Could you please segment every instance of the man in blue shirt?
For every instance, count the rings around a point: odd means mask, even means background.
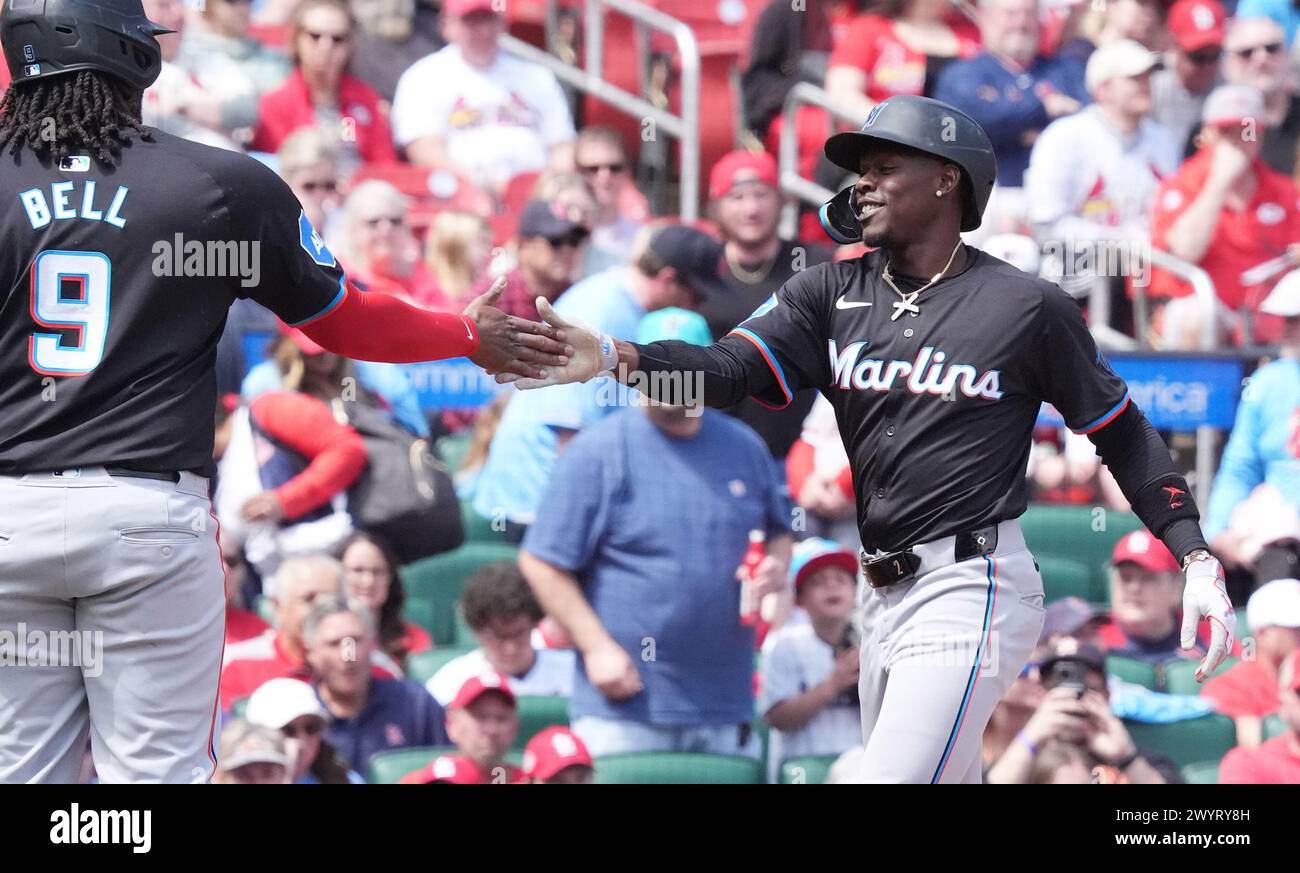
[[[304,626],[304,638],[308,648],[308,661],[319,680],[316,691],[331,716],[325,731],[325,739],[355,771],[367,773],[371,757],[379,752],[410,747],[450,745],[443,709],[420,684],[403,679],[372,678],[370,660],[375,638],[372,616],[362,607],[354,607],[338,595],[327,595],[316,600]]]
[[[791,507],[773,474],[766,446],[750,428],[726,415],[698,408],[643,405],[606,418],[576,437],[557,464],[537,519],[524,539],[520,565],[545,611],[563,625],[581,654],[570,709],[574,729],[595,756],[634,751],[703,751],[727,754],[756,753],[748,728],[754,717],[753,684],[755,629],[741,623],[739,570],[753,529],[766,533],[766,554],[754,584],[757,597],[784,590],[788,585]],[[639,336],[642,341],[676,339],[708,346],[712,336],[702,315],[667,308],[646,317]]]
[[[968,112],[986,131],[996,151],[998,184],[1003,187],[1021,188],[1030,153],[1038,133],[1053,119],[1073,113],[1090,100],[1084,84],[1084,65],[1075,59],[1037,55],[1040,38],[1037,0],[988,0],[980,5],[980,28],[985,51],[969,59],[948,64],[938,78],[934,97]]]
[[[1287,527],[1292,541],[1298,534],[1294,521],[1300,509],[1300,270],[1284,275],[1260,307],[1261,314],[1285,319],[1280,341],[1281,356],[1256,370],[1244,392],[1212,489],[1204,525],[1205,536],[1226,565],[1254,569],[1256,587],[1277,578],[1296,577],[1300,544],[1287,541]],[[1233,513],[1261,485],[1272,486],[1274,506],[1265,512],[1275,529],[1266,532],[1253,524],[1232,524]]]
[[[532,523],[558,453],[572,434],[626,404],[627,390],[606,377],[586,384],[555,386],[533,392],[518,392],[511,398],[491,445],[489,455],[477,482],[472,507],[485,519],[506,522],[508,533]],[[632,265],[612,268],[579,282],[563,294],[554,305],[557,312],[577,319],[615,338],[635,337],[639,322],[647,312],[670,306],[692,305],[724,288],[719,270],[723,259],[722,246],[702,232],[685,226],[670,226],[648,231],[640,241]]]

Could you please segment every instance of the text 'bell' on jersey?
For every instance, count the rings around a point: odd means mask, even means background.
[[[1021,515],[1028,504],[1025,479],[1032,432],[1042,401],[1054,404],[1072,429],[1085,433],[1105,425],[1128,403],[1127,387],[1099,353],[1075,302],[1052,283],[1032,277],[985,253],[968,247],[968,267],[919,294],[910,306],[881,279],[882,255],[873,252],[854,260],[814,267],[796,275],[727,338],[727,344],[767,372],[758,399],[779,407],[799,388],[816,387],[831,401],[852,465],[863,546],[891,550]]]
[[[107,464],[161,472],[180,470],[210,471],[216,401],[214,358],[229,306],[236,297],[251,297],[290,323],[302,323],[327,312],[344,297],[344,272],[305,217],[293,193],[271,170],[251,158],[154,132],[154,142],[138,141],[123,149],[117,166],[109,169],[83,155],[43,166],[30,151],[0,156],[0,195],[8,200],[0,219],[0,473],[9,474]]]

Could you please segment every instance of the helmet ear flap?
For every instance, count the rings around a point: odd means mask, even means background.
[[[852,203],[854,186],[850,185],[820,207],[818,213],[819,220],[824,230],[831,239],[837,243],[843,245],[859,242],[862,238],[861,225]]]

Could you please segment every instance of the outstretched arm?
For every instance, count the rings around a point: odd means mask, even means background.
[[[406,363],[467,356],[490,374],[506,371],[544,379],[548,374],[545,368],[568,363],[562,330],[505,314],[494,306],[504,288],[504,280],[499,280],[483,295],[472,302],[462,315],[427,311],[382,292],[364,292],[347,282],[340,301],[326,313],[298,326],[312,339],[332,352],[358,360]]]
[[[664,404],[727,407],[751,395],[760,403],[777,409],[788,405],[797,387],[821,384],[819,349],[824,341],[818,328],[807,320],[792,320],[786,313],[795,307],[791,302],[777,312],[776,296],[757,313],[725,337],[706,347],[673,340],[641,344],[622,341],[556,314],[543,297],[537,300],[538,311],[547,324],[563,329],[568,346],[573,350],[566,365],[551,368],[548,378],[519,378],[519,374],[503,373],[497,377],[500,382],[515,382],[522,390],[591,379],[605,373]]]

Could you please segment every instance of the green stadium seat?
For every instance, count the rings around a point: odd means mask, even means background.
[[[1149,724],[1125,721],[1125,725],[1136,745],[1141,749],[1163,754],[1180,767],[1201,763],[1218,762],[1226,752],[1236,744],[1236,733],[1235,724],[1231,718],[1217,713],[1212,713],[1198,718],[1165,724]]]
[[[1199,695],[1203,685],[1197,682],[1195,676],[1200,660],[1180,659],[1166,662],[1160,665],[1164,679],[1161,690],[1171,694]],[[1238,658],[1228,657],[1210,676],[1216,676],[1226,671],[1238,662]]]
[[[436,442],[436,454],[452,473],[456,472],[460,467],[472,441],[472,434],[466,432],[442,437]]]
[[[396,784],[404,775],[431,763],[434,758],[440,755],[457,755],[456,747],[411,747],[390,751],[377,753],[371,757],[368,772],[369,776],[367,782],[371,784]],[[515,751],[506,755],[506,761],[517,767],[521,765],[522,756]]]
[[[1272,714],[1264,718],[1262,724],[1262,738],[1265,740],[1284,734],[1287,730],[1286,724],[1278,714]]]
[[[494,543],[468,543],[457,549],[410,564],[403,568],[402,575],[409,599],[422,601],[431,605],[433,611],[429,630],[438,645],[447,645],[456,642],[455,625],[455,608],[463,592],[467,578],[478,568],[499,561],[515,561],[519,550],[513,545]]]
[[[838,758],[834,755],[791,758],[782,763],[780,771],[780,784],[824,784],[830,768]]]
[[[1050,556],[1035,556],[1043,581],[1045,602],[1049,603],[1070,596],[1080,597],[1089,602],[1097,603],[1106,601],[1104,592],[1099,594],[1094,583],[1093,573],[1087,565],[1072,559]]]
[[[1151,690],[1156,690],[1159,684],[1156,666],[1144,661],[1111,655],[1106,657],[1106,668],[1108,673],[1128,682],[1140,685]]]
[[[424,600],[412,599],[408,597],[403,606],[403,619],[407,622],[417,625],[432,635],[436,619],[436,610],[432,604]]]
[[[604,756],[595,760],[596,782],[602,784],[758,784],[763,782],[762,765],[758,760],[744,757],[697,753],[665,753],[647,752]]]
[[[1030,506],[1020,520],[1028,547],[1040,561],[1044,557],[1065,558],[1079,562],[1091,568],[1094,591],[1107,592],[1105,569],[1116,542],[1124,535],[1142,526],[1135,514],[1086,506],[1037,504]],[[1093,529],[1103,523],[1104,530]],[[1097,602],[1107,602],[1105,596]]]
[[[1183,767],[1181,771],[1184,781],[1188,784],[1218,784],[1219,761],[1207,761]]]
[[[476,647],[447,646],[437,648],[433,650],[412,655],[408,658],[407,667],[407,678],[423,685],[446,664],[456,658],[473,650]]]
[[[522,750],[530,739],[545,728],[558,725],[567,727],[570,723],[569,712],[569,698],[560,696],[535,696],[523,695],[517,698],[517,703],[520,725],[515,744],[515,749]]]
[[[460,503],[466,541],[470,543],[485,542],[506,543],[505,531],[493,529],[493,520],[484,517],[474,510],[470,502],[464,501]]]
[[[402,776],[428,764],[440,754],[456,754],[455,747],[414,747],[378,753],[371,757],[367,782],[374,784],[396,784]]]
[[[464,615],[464,611],[458,602],[453,612],[454,626],[452,631],[456,646],[477,646],[478,642]]]

